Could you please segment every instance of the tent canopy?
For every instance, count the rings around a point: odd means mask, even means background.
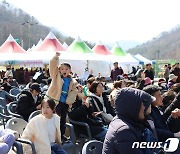
[[[1,45],[0,49],[0,53],[12,53],[10,54],[17,53],[27,53],[15,40],[12,36],[11,34],[10,34],[6,41]]]
[[[86,53],[92,53],[93,51],[89,48],[85,42],[80,39],[80,37],[77,38],[77,39],[73,41],[71,45],[66,49],[69,51],[75,52]]]
[[[108,48],[104,45],[103,46],[102,42],[100,42],[94,46],[92,50],[96,53],[99,54],[104,55],[108,55],[112,54]]]
[[[111,50],[112,53],[117,56],[126,56],[127,54],[119,45],[117,42],[116,44]]]
[[[38,43],[38,45],[32,50],[35,51],[64,51],[66,50],[56,37],[51,31],[47,36],[42,42]]]
[[[152,64],[152,61],[144,57],[139,54],[138,54],[134,56],[144,62],[144,64]]]

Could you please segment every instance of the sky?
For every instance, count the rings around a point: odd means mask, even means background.
[[[109,42],[124,40],[131,40],[139,42],[145,42],[152,39],[157,36],[164,31],[168,31],[180,24],[180,10],[179,8],[180,4],[180,0],[5,0],[10,3],[11,3],[25,11],[35,17],[43,24],[50,26],[55,27],[64,33],[70,36],[75,37],[80,36],[84,40],[98,42],[99,40]]]

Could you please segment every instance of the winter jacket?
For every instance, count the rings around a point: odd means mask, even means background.
[[[97,104],[101,112],[102,110],[103,112],[103,106],[99,99],[97,98],[99,97],[94,97],[92,93],[91,92],[87,98],[87,100],[90,104],[92,112],[99,112],[96,106],[94,101],[96,101]],[[113,107],[111,105],[110,101],[108,99],[106,94],[104,92],[102,95],[104,106],[106,109],[106,113],[108,113],[112,115],[114,118],[115,114]],[[100,114],[99,116],[103,119]],[[104,124],[106,124],[105,121]]]
[[[93,137],[98,134],[102,131],[103,131],[103,124],[101,119],[95,118],[92,116],[92,111],[90,106],[88,109],[86,105],[82,105],[82,101],[77,99],[75,103],[74,103],[72,107],[72,111],[69,114],[69,118],[76,121],[83,122],[87,123],[89,125],[91,133]],[[80,126],[74,125],[76,134],[83,133],[81,132],[85,133],[87,132],[85,128],[86,127],[82,127]]]
[[[47,97],[52,99],[56,102],[56,106],[59,102],[59,100],[61,95],[63,83],[63,81],[61,77],[61,75],[59,71],[58,66],[59,58],[54,57],[54,58],[50,60],[50,67],[49,65],[50,76],[52,79],[52,81],[48,90],[46,94]],[[72,77],[71,83],[70,81],[68,95],[66,101],[70,107],[71,107],[74,102],[75,102],[77,94],[77,90],[76,88],[77,82]]]
[[[28,121],[28,119],[31,113],[37,110],[36,107],[38,104],[37,105],[31,93],[31,92],[25,90],[23,91],[22,91],[20,95],[19,94],[18,98],[17,113],[21,115],[22,117],[23,115],[24,120]]]
[[[173,133],[169,130],[168,125],[167,125],[165,120],[163,116],[162,114],[161,116],[159,109],[156,107],[152,106],[151,114],[150,115],[153,119],[155,125],[156,133],[157,131],[158,141],[164,141],[169,138],[173,138],[174,137],[174,133]]]
[[[40,114],[31,119],[29,123],[27,125],[22,135],[22,138],[27,139],[33,142],[35,146],[36,152],[38,154],[51,154],[51,148],[49,139],[48,134],[48,127],[46,122],[46,118],[41,114]],[[56,128],[56,143],[60,145],[61,143],[60,123],[60,117],[58,115],[54,114],[53,113],[54,124]],[[31,149],[29,152],[29,148],[25,147],[25,152],[26,154],[30,154],[31,153]]]
[[[138,120],[139,113],[142,102],[145,106],[145,110],[148,108],[152,101],[152,97],[148,94],[142,91],[137,89],[128,88],[124,88],[118,92],[115,100],[115,104],[116,116],[112,121],[109,126],[108,132],[107,132],[103,146],[102,154],[142,154],[144,153],[143,149],[137,148],[132,148],[133,142],[142,142],[143,140],[143,133],[146,127],[146,126],[143,121]]]
[[[163,115],[165,119],[166,119],[170,130],[175,133],[180,131],[180,117],[178,118],[172,118],[171,113],[173,110],[177,108],[180,109],[180,91],[176,96],[172,103],[168,106],[164,112],[164,115]]]

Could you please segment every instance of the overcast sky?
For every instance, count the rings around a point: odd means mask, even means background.
[[[123,40],[132,40],[140,42],[145,42],[155,37],[164,31],[168,31],[173,28],[180,23],[180,8],[180,0],[5,0],[24,10],[29,13],[33,16],[37,18],[40,22],[48,26],[52,26],[57,28],[64,33],[71,36],[75,37],[80,36],[83,40],[96,41],[102,40],[108,42]]]

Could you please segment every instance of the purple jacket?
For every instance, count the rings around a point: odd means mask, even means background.
[[[111,70],[111,78],[114,82],[116,80],[118,75],[121,75],[125,72],[122,71],[124,70],[118,67],[119,68]]]

